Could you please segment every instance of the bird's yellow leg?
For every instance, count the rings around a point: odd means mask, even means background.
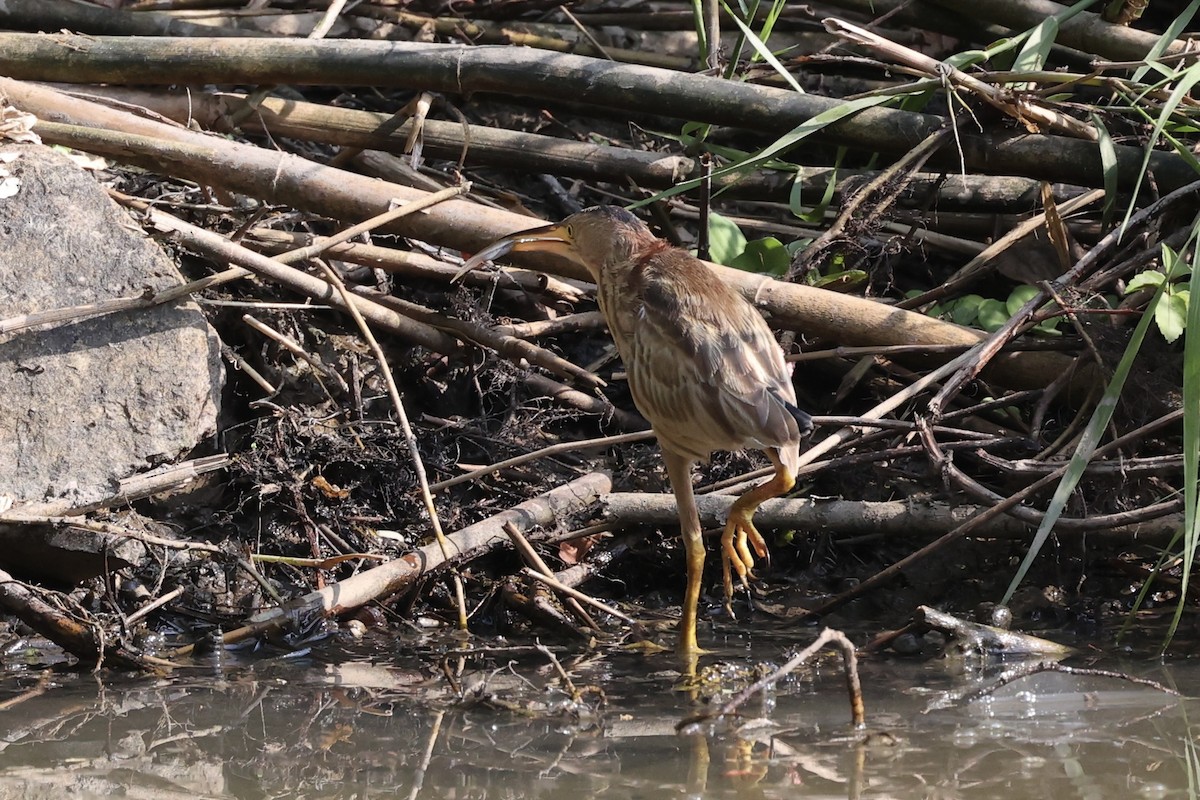
[[[684,601],[679,625],[678,652],[686,656],[693,656],[700,652],[697,641],[698,606],[702,581],[705,553],[699,516],[693,492],[691,476],[691,460],[663,447],[663,456],[672,488],[676,499],[682,537],[686,555],[687,574]]]
[[[754,559],[747,544],[748,539],[759,558],[768,558],[768,551],[765,541],[752,522],[752,518],[760,503],[790,491],[795,484],[795,478],[790,471],[780,460],[776,451],[771,449],[766,451],[776,470],[775,475],[767,482],[749,491],[736,500],[732,507],[722,535],[722,568],[726,608],[732,617],[733,574],[736,573],[743,586],[748,588],[748,580],[754,565]]]

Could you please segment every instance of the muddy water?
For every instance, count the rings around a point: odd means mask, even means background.
[[[929,660],[867,659],[861,664],[869,719],[865,735],[851,729],[839,662],[834,656],[784,682],[769,699],[752,701],[737,721],[676,733],[675,725],[704,705],[681,688],[673,656],[611,653],[583,657],[564,648],[557,655],[581,694],[573,701],[545,655],[523,649],[438,658],[462,643],[424,639],[339,642],[336,638],[302,655],[236,655],[160,678],[105,678],[13,666],[0,679],[0,700],[24,699],[0,711],[0,797],[210,797],[641,798],[680,797],[989,798],[1169,798],[1197,796],[1200,776],[1193,720],[1200,719],[1200,703],[1110,678],[1045,673],[1018,681],[984,697],[966,700],[963,695],[992,681],[1002,667],[953,657]],[[704,663],[725,665],[726,680],[736,685],[738,669],[764,661],[779,663],[790,641],[759,637],[752,646],[735,637]],[[1075,665],[1124,670],[1183,689],[1198,686],[1196,664],[1100,660]],[[475,638],[468,647],[483,649],[507,644]]]

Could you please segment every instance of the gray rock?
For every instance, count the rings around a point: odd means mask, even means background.
[[[114,493],[121,478],[180,457],[214,432],[223,373],[217,336],[194,303],[178,303],[0,335],[0,493],[29,502],[60,500],[83,505]],[[157,291],[183,282],[171,259],[105,193],[92,176],[61,155],[36,145],[0,145],[0,152],[19,154],[6,168],[21,182],[17,194],[0,200],[0,318]]]

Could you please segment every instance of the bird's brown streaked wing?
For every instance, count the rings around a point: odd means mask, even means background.
[[[701,262],[680,250],[668,250],[632,270],[630,286],[639,299],[641,323],[634,327],[634,343],[639,362],[655,361],[653,371],[643,363],[628,365],[636,393],[642,383],[648,392],[652,384],[658,384],[656,403],[674,418],[683,411],[681,393],[692,392],[692,413],[704,409],[692,423],[711,423],[714,437],[722,430],[736,442],[755,441],[765,446],[786,446],[799,440],[802,431],[787,405],[795,406],[796,396],[780,348],[764,320],[751,304],[723,283]],[[728,443],[713,441],[713,449],[727,449]]]

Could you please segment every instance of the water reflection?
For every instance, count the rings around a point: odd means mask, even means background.
[[[751,704],[742,719],[700,733],[678,736],[674,724],[696,709],[685,692],[679,692],[671,656],[611,655],[564,661],[581,693],[577,700],[563,690],[556,672],[543,658],[464,659],[456,691],[444,672],[459,661],[400,654],[386,663],[342,650],[334,645],[302,659],[260,659],[160,678],[98,680],[88,675],[53,675],[44,692],[0,713],[0,797],[297,797],[552,798],[763,797],[908,798],[1189,797],[1197,763],[1189,719],[1197,705],[1147,688],[1096,678],[1047,673],[1005,688],[995,696],[924,714],[934,700],[977,679],[972,675],[952,675],[944,662],[869,661],[863,664],[869,731],[865,738],[850,730],[841,676],[833,659],[782,686],[769,706]],[[0,683],[2,697],[14,698],[37,684],[40,672],[10,672]],[[1196,667],[1155,668],[1150,678],[1194,686]]]

